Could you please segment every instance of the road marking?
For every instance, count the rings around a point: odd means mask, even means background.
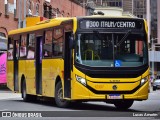
[[[2,109],[4,110],[0,110],[1,111],[7,111],[9,109]]]

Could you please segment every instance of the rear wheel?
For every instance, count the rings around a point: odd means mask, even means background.
[[[24,81],[22,81],[22,87],[21,85],[22,91],[22,95],[23,101],[27,102],[32,101],[36,101],[37,99],[35,95],[31,95],[27,94],[26,89],[26,82]]]
[[[134,101],[132,100],[125,100],[121,101],[116,101],[114,104],[118,110],[119,109],[125,110],[131,107]]]
[[[22,91],[22,95],[23,101],[27,102],[28,100],[29,102],[29,96],[26,92],[26,82],[24,81],[22,81],[22,87],[21,85]]]
[[[70,102],[66,100],[63,99],[63,90],[61,82],[59,82],[56,84],[55,93],[55,101],[58,107],[68,107]]]

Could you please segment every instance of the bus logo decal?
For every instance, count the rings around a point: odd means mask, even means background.
[[[112,86],[113,90],[117,90],[117,85],[114,85]]]

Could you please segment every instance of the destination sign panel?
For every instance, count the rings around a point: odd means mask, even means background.
[[[81,20],[80,23],[80,28],[83,29],[96,29],[111,28],[122,28],[137,29],[141,29],[143,25],[142,26],[142,21],[132,20],[123,20],[119,19],[121,20],[116,19],[112,19],[106,20],[108,19],[104,20],[106,19],[89,19],[87,20]]]

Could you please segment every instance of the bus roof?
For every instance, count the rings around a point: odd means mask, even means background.
[[[47,28],[48,26],[48,28],[60,25],[63,21],[65,21],[73,19],[74,18],[66,18],[62,17],[64,18],[57,18],[45,20],[41,22],[38,22],[36,25],[24,28],[22,28],[10,31],[8,35],[10,36],[11,35],[17,34],[24,33],[32,31],[41,30],[39,29]]]
[[[60,17],[58,18],[50,19],[42,21],[37,23],[36,25],[24,28],[20,28],[20,29],[13,30],[9,32],[9,36],[11,35],[23,33],[34,31],[39,30],[45,28],[49,27],[48,28],[60,25],[62,22],[69,20],[72,20],[77,17]],[[130,19],[128,18],[133,19],[142,19],[140,18],[139,18],[127,15],[119,16],[115,16],[99,15],[94,15],[90,16],[81,16],[77,18],[125,18]]]

